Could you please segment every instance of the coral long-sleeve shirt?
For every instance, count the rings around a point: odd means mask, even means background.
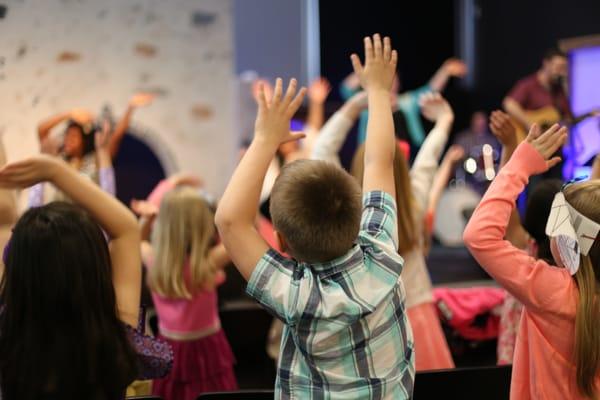
[[[565,269],[552,266],[543,261],[533,258],[504,239],[506,227],[517,197],[523,189],[531,175],[547,170],[545,159],[528,143],[524,142],[517,149],[512,157],[490,186],[465,229],[464,242],[482,267],[502,286],[524,305],[514,356],[510,399],[583,399],[576,385],[576,368],[574,362],[575,318],[579,294],[575,281]]]

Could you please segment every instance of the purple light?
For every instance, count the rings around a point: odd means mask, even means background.
[[[576,117],[596,109],[600,108],[600,47],[588,47],[573,50],[569,53],[570,69],[570,102],[572,113]],[[570,130],[569,146],[564,149],[569,161],[565,166],[565,178],[570,179],[577,168],[585,164],[600,151],[600,121],[596,116],[580,122]]]

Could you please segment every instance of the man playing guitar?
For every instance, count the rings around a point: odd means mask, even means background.
[[[568,70],[568,65],[566,55],[558,50],[553,49],[546,52],[543,59],[542,66],[538,71],[518,81],[508,94],[503,103],[506,112],[514,118],[521,124],[528,129],[532,123],[537,122],[531,119],[527,111],[539,110],[546,107],[551,107],[555,108],[563,119],[569,119],[570,115],[570,109],[566,94],[565,88]]]
[[[561,121],[571,121],[572,117],[565,89],[568,71],[568,65],[566,55],[557,49],[551,49],[546,52],[543,59],[541,68],[534,73],[518,81],[505,98],[503,102],[504,109],[515,120],[519,132],[522,140],[532,123],[537,123],[543,127]],[[562,178],[561,166],[556,166],[546,173],[546,177]]]

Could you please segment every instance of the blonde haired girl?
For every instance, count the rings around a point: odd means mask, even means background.
[[[225,280],[222,269],[229,261],[223,247],[215,244],[214,213],[197,188],[184,185],[177,186],[173,180],[165,180],[159,184],[149,198],[149,202],[159,209],[154,222],[151,245],[145,243],[145,263],[149,270],[148,282],[159,319],[160,335],[173,346],[175,362],[171,374],[165,378],[153,381],[153,393],[167,399],[194,400],[200,393],[238,389],[233,369],[234,359],[230,346],[220,325],[216,287]]]

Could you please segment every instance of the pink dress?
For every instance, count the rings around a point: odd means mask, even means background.
[[[165,378],[154,380],[152,393],[161,397],[166,400],[195,400],[199,394],[207,392],[230,391],[237,389],[237,383],[233,368],[235,361],[233,353],[221,326],[218,314],[218,302],[216,289],[199,291],[195,293],[192,299],[175,299],[165,298],[153,292],[152,296],[159,320],[160,337],[165,340],[172,346],[174,355],[174,364],[170,373]],[[218,285],[224,281],[224,275],[222,274]],[[186,268],[186,278],[189,278],[189,268]]]
[[[542,260],[537,260],[503,239],[516,198],[520,194],[531,175],[541,173],[547,169],[545,161],[529,143],[524,142],[517,149],[510,160],[492,183],[473,215],[464,232],[465,243],[473,255],[484,269],[524,306],[515,347],[511,387],[511,399],[583,399],[576,386],[576,367],[573,362],[574,350],[575,319],[579,294],[576,283],[567,270],[552,266]]]

